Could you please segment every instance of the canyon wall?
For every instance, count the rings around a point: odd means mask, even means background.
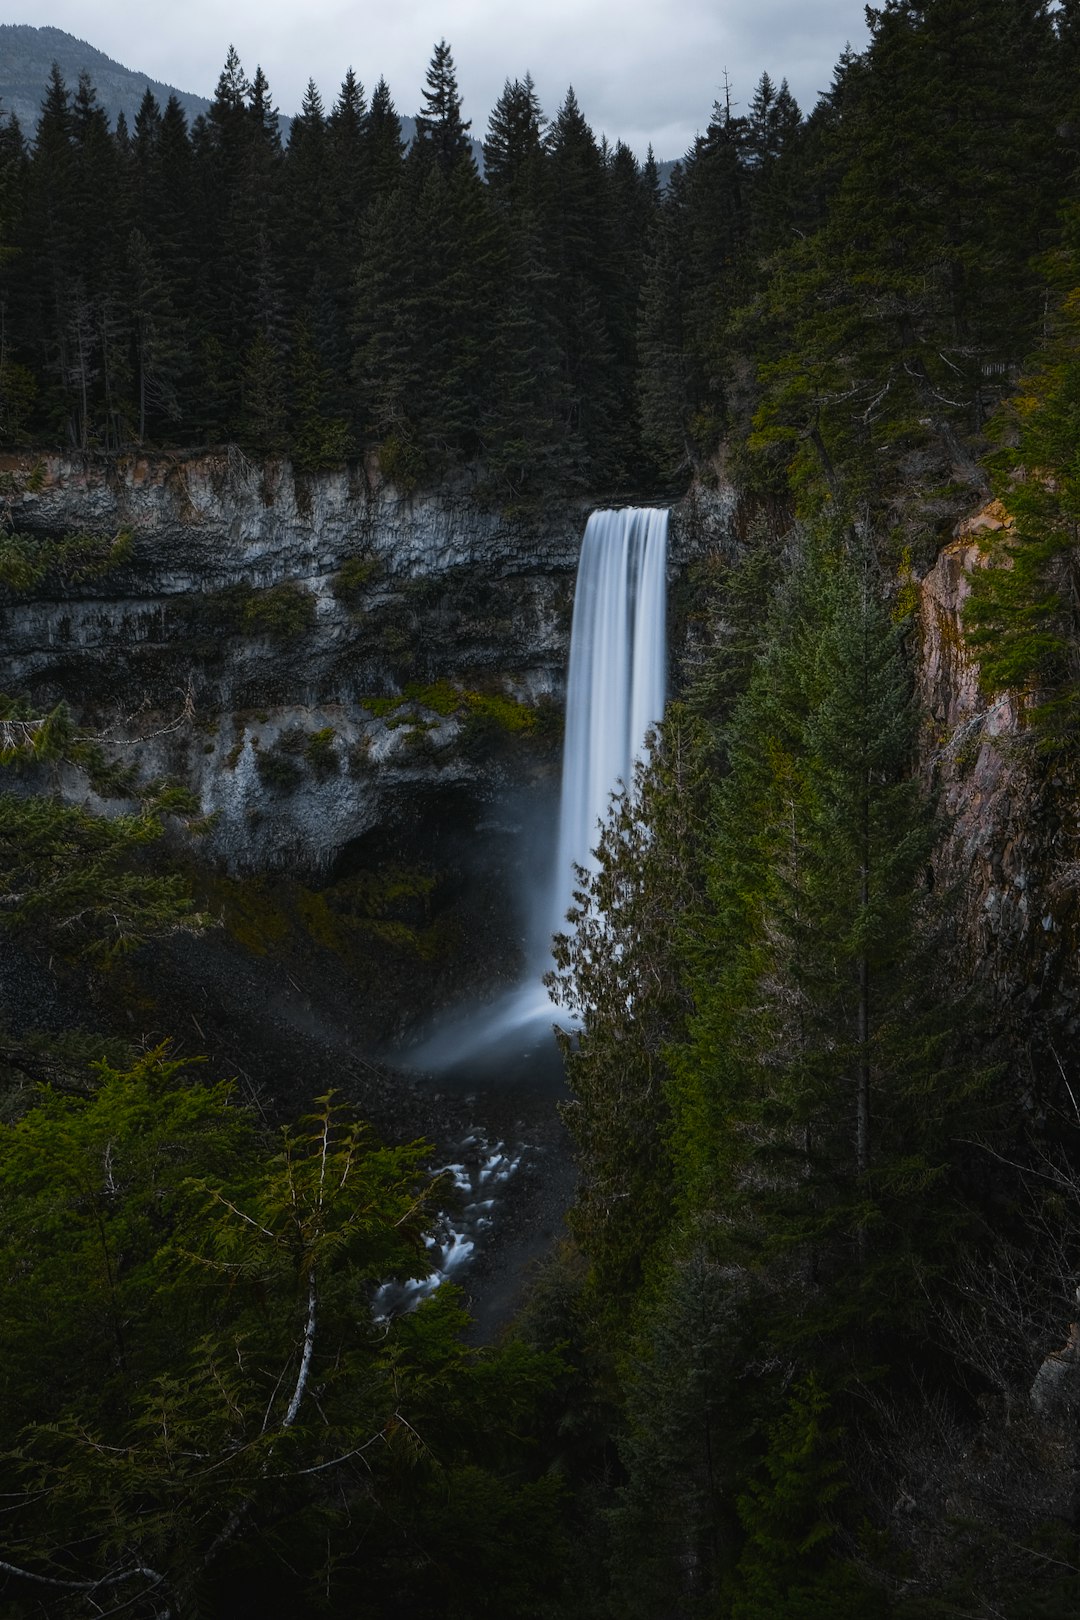
[[[205,858],[236,872],[282,868],[323,873],[351,842],[382,825],[473,800],[469,815],[513,786],[552,791],[576,563],[590,501],[564,502],[518,515],[482,506],[464,484],[436,494],[404,494],[381,480],[373,463],[304,478],[285,463],[257,466],[231,451],[188,458],[132,458],[104,465],[54,457],[38,464],[6,462],[19,487],[9,509],[12,528],[35,536],[128,531],[131,549],[120,564],[78,584],[51,577],[32,590],[0,595],[0,691],[26,693],[38,708],[66,700],[115,762],[133,762],[142,780],[165,776],[194,787],[209,825],[200,845]],[[700,502],[687,505],[674,525],[675,565],[726,518],[723,501],[704,514]],[[74,797],[86,789],[73,777],[60,784]]]

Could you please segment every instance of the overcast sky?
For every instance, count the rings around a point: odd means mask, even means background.
[[[420,0],[360,5],[356,0],[121,0],[24,0],[5,20],[55,26],[82,38],[119,62],[186,91],[211,96],[229,43],[234,43],[249,76],[260,62],[282,113],[298,111],[308,77],[315,79],[329,107],[350,64],[369,90],[384,74],[400,113],[416,112],[433,44],[445,36],[452,48],[466,116],[482,139],[490,109],[505,80],[532,72],[546,114],[553,116],[570,83],[595,134],[623,140],[642,156],[650,140],[659,159],[679,157],[708,121],[727,67],[735,100],[744,110],[763,69],[777,82],[785,75],[805,112],[829,85],[836,60],[847,41],[859,50],[866,40],[862,0],[668,0],[662,5],[636,0]]]

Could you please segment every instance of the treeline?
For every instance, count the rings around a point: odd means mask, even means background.
[[[284,150],[265,77],[248,79],[231,51],[208,114],[190,128],[175,98],[162,110],[148,92],[129,132],[122,119],[112,131],[85,77],[72,96],[54,69],[31,151],[11,122],[4,132],[3,432],[8,442],[42,442],[104,452],[146,445],[236,441],[254,455],[290,454],[303,470],[330,465],[377,443],[388,472],[412,482],[480,458],[493,487],[511,494],[537,481],[602,484],[640,478],[641,445],[631,401],[636,373],[636,312],[649,227],[660,203],[655,163],[643,170],[625,146],[598,146],[571,91],[549,128],[530,80],[506,84],[484,142],[486,180],[479,177],[448,46],[435,49],[414,142],[406,153],[389,88],[381,80],[370,99],[350,69],[329,111],[311,83]]]
[[[407,482],[473,463],[502,496],[559,486],[657,488],[738,445],[739,476],[786,493],[788,471],[873,495],[903,468],[933,485],[975,475],[971,445],[1039,333],[1046,293],[1035,256],[1053,246],[1075,169],[1077,25],[1070,6],[985,0],[974,6],[889,4],[873,14],[870,50],[847,55],[809,118],[765,74],[743,108],[727,92],[662,194],[654,161],[596,140],[571,90],[549,123],[529,78],[507,82],[484,136],[485,177],[477,173],[448,46],[437,46],[409,151],[385,81],[369,97],[350,70],[329,110],[311,83],[284,150],[265,75],[249,80],[231,51],[208,113],[189,129],[180,106],[146,97],[132,127],[111,129],[85,78],[72,94],[54,71],[32,147],[10,120],[0,134],[3,236],[0,432],[7,443],[47,443],[97,451],[236,440],[253,454],[286,454],[311,469],[379,445],[388,470]]]

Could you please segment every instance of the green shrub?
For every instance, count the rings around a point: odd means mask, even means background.
[[[286,753],[276,749],[256,751],[256,763],[260,779],[265,786],[286,791],[294,790],[303,779],[303,771],[297,762]]]
[[[327,776],[338,773],[340,767],[340,761],[335,747],[336,733],[332,727],[325,727],[307,736],[305,756],[308,763],[317,776]]]
[[[295,581],[285,581],[278,585],[252,595],[244,602],[241,615],[242,628],[250,634],[284,642],[293,640],[313,627],[316,616],[315,598],[309,590]]]
[[[335,598],[350,605],[355,605],[355,599],[382,575],[384,565],[381,557],[370,554],[345,559],[334,578],[332,588]]]
[[[380,469],[385,479],[403,494],[410,494],[420,485],[426,470],[423,454],[416,446],[392,434],[379,447],[378,453]]]
[[[101,577],[128,560],[133,546],[133,536],[131,530],[121,530],[112,535],[90,534],[69,534],[58,540],[36,535],[0,532],[0,585],[19,592],[29,591],[50,577],[61,585],[78,585]]]

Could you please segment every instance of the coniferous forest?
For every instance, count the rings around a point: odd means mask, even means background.
[[[506,82],[475,161],[448,45],[437,45],[407,151],[389,86],[348,75],[330,104],[312,83],[284,147],[270,85],[229,52],[209,113],[189,127],[175,99],[111,128],[89,81],[48,83],[36,133],[0,127],[0,450],[101,460],[229,445],[311,475],[368,457],[404,493],[453,482],[478,503],[516,511],[564,495],[661,501],[723,486],[737,492],[738,544],[692,564],[675,693],[648,762],[617,800],[557,948],[552,991],[581,1029],[563,1040],[579,1183],[566,1235],[497,1345],[475,1349],[452,1288],[388,1322],[371,1311],[377,1284],[413,1274],[438,1192],[424,1143],[384,1145],[336,1094],[283,1126],[247,1104],[226,1076],[103,1018],[102,1032],[0,1027],[0,1619],[366,1616],[377,1620],[1071,1620],[1080,1610],[1080,1065],[1076,1058],[1080,743],[1080,9],[1077,0],[885,0],[813,110],[764,73],[743,104],[728,90],[671,176],[594,136],[572,90],[549,117],[529,77]],[[128,965],[156,937],[207,925],[165,845],[199,807],[178,785],[120,780],[68,700],[44,711],[14,692],[0,698],[0,920],[20,960],[134,997]],[[1047,962],[1007,985],[971,953],[961,882],[942,862],[952,804],[937,788],[934,725],[916,697],[918,587],[963,518],[992,503],[1009,518],[985,530],[963,623],[985,696],[1012,693],[1023,721],[1002,766],[1035,796],[1057,877],[1041,894]],[[126,540],[23,535],[8,516],[0,541],[3,598],[106,573]],[[43,768],[92,783],[94,802],[41,790]]]

